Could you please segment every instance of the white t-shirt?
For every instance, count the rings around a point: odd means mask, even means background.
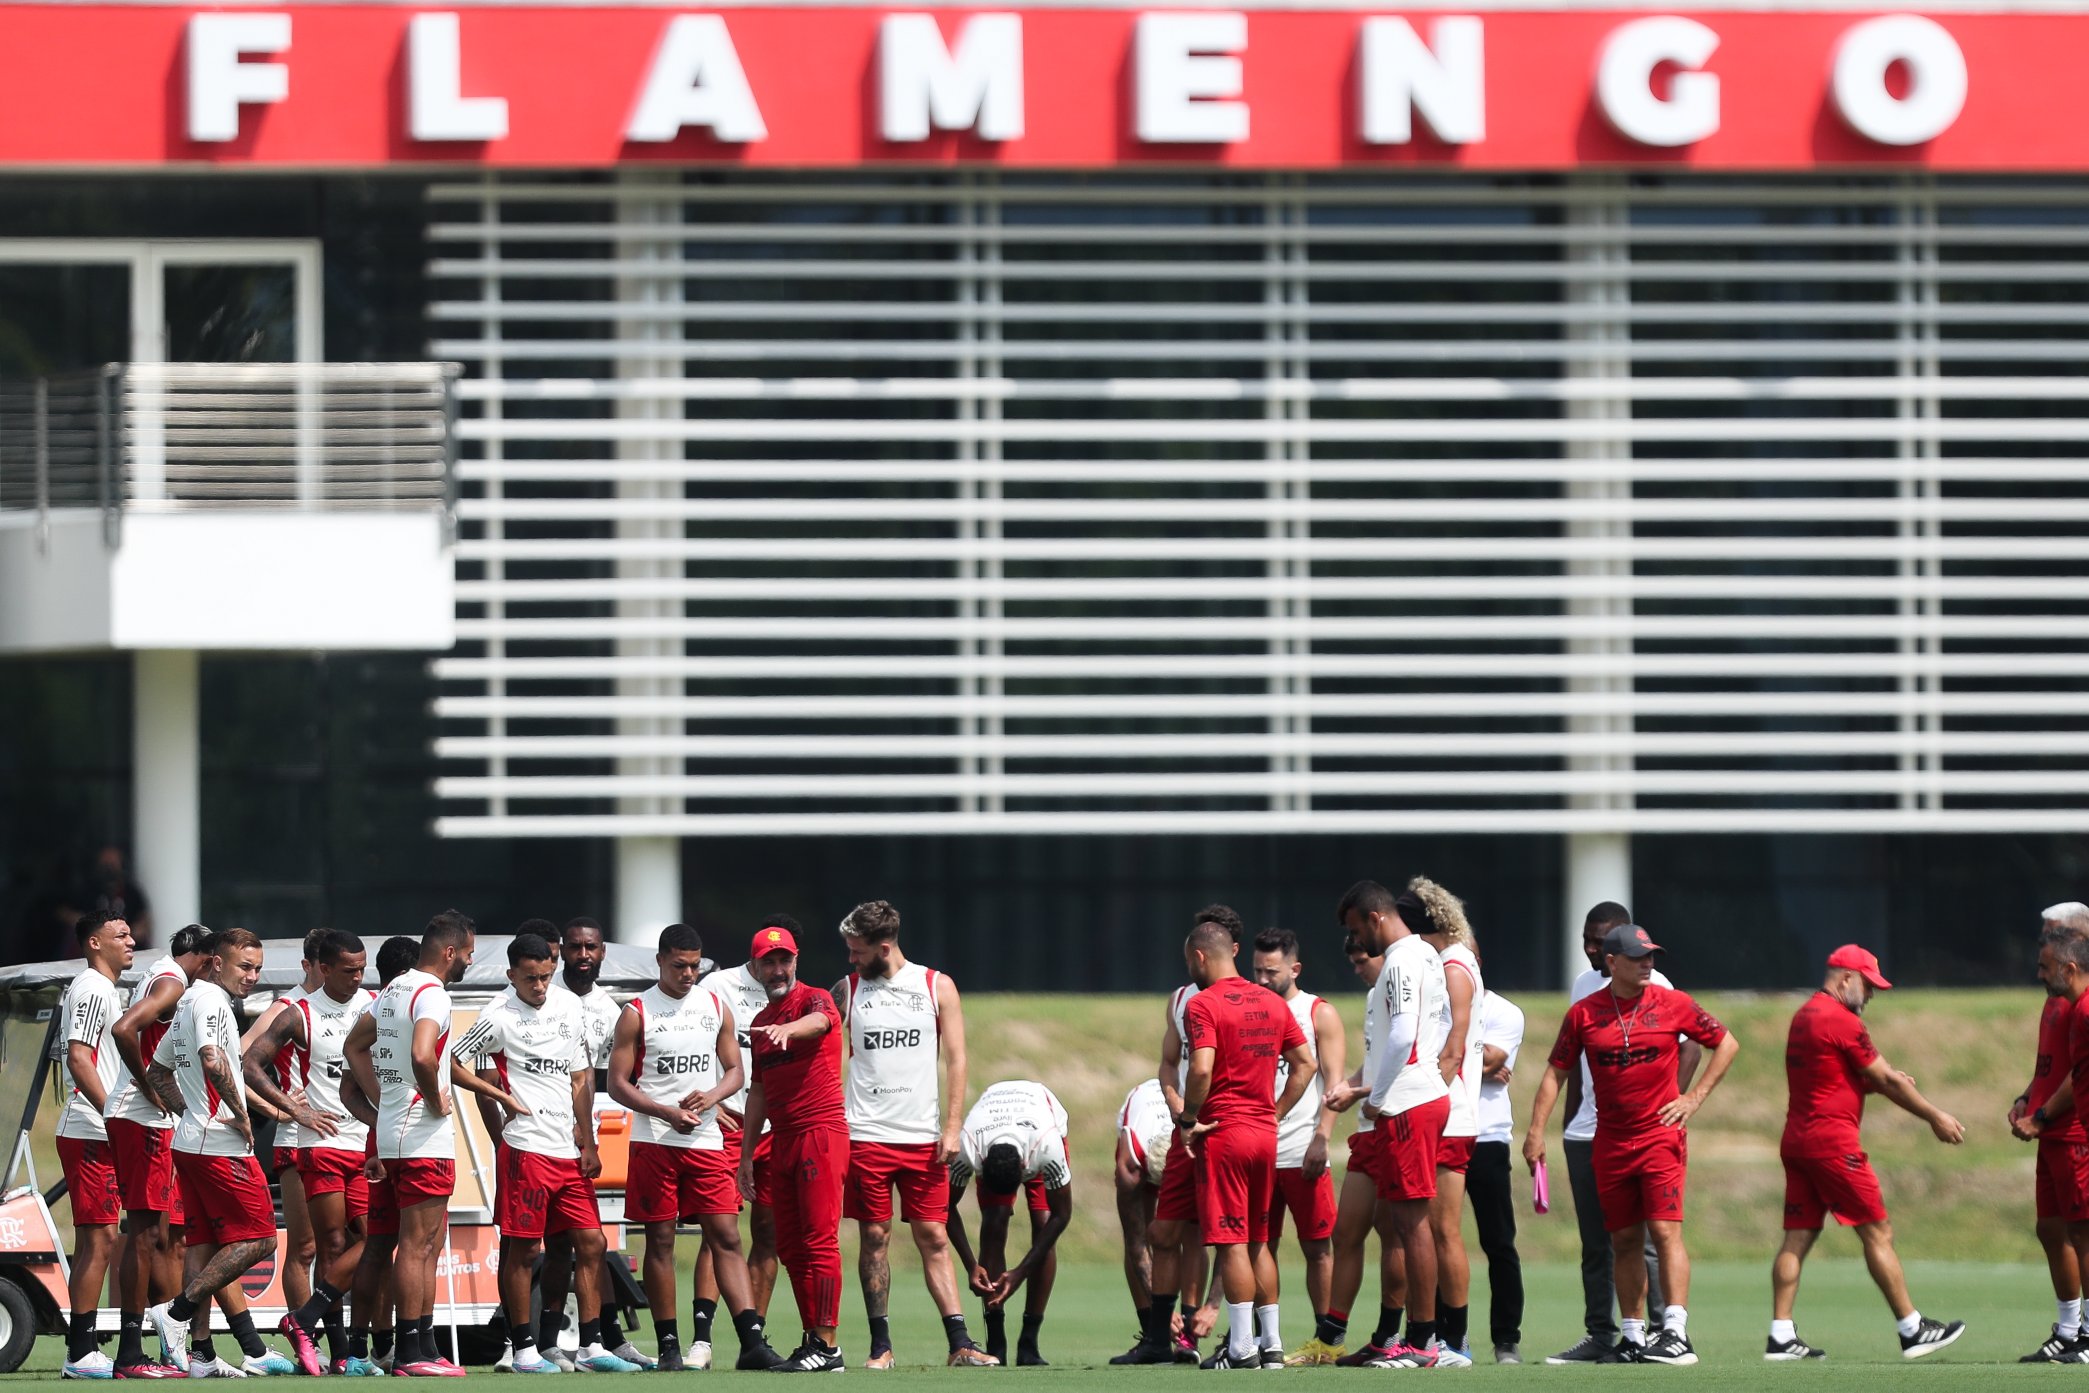
[[[1301,1168],[1321,1113],[1324,1091],[1318,1072],[1317,1040],[1312,1017],[1321,998],[1299,990],[1286,1003],[1305,1037],[1307,1048],[1314,1058],[1315,1071],[1306,1091],[1292,1110],[1278,1121],[1276,1167],[1280,1170]],[[1278,1061],[1275,1089],[1280,1098],[1288,1084],[1290,1069],[1289,1061],[1280,1057]]]
[[[731,1018],[719,995],[698,985],[678,999],[667,994],[657,984],[636,996],[626,1009],[636,1013],[640,1027],[633,1083],[648,1100],[674,1108],[693,1092],[711,1090],[723,1073],[717,1047],[720,1030]],[[690,1133],[682,1133],[665,1121],[643,1113],[633,1113],[632,1140],[681,1149],[722,1150],[724,1144],[715,1108],[705,1113],[701,1124]]]
[[[153,1053],[152,1060],[173,1072],[185,1109],[175,1124],[172,1142],[174,1151],[205,1156],[245,1156],[253,1154],[246,1140],[228,1124],[233,1114],[203,1070],[202,1048],[214,1046],[226,1060],[234,1094],[244,1103],[244,1086],[240,1063],[238,1022],[231,997],[214,982],[199,979],[184,993],[170,1026]]]
[[[578,1159],[572,1075],[592,1070],[591,1057],[578,1001],[571,993],[549,993],[542,1008],[524,1004],[511,987],[489,1004],[455,1045],[454,1056],[475,1068],[490,1061],[502,1089],[521,1102],[528,1111],[505,1122],[501,1131],[504,1144],[523,1152],[558,1159]]]
[[[1178,1039],[1180,1047],[1178,1062],[1178,1094],[1186,1088],[1190,1050],[1187,1042],[1186,1015],[1187,1005],[1201,989],[1193,983],[1177,989],[1171,997],[1169,1011]]]
[[[936,996],[937,972],[911,961],[883,978],[851,974],[845,981],[848,1064],[846,1107],[851,1140],[892,1145],[933,1145],[942,1134],[939,1064],[939,1010]]]
[[[79,1091],[70,1063],[70,1044],[81,1043],[89,1048],[106,1103],[112,1095],[122,1067],[110,1031],[122,1008],[115,984],[99,970],[90,968],[81,972],[69,985],[59,1005],[62,1033],[57,1048],[65,1101],[55,1132],[60,1137],[88,1140],[106,1140],[106,1128],[102,1110],[91,1105]]]
[[[1451,1106],[1443,1135],[1449,1138],[1475,1137],[1479,1130],[1478,1098],[1481,1075],[1484,1070],[1482,1058],[1481,1019],[1487,995],[1478,959],[1469,947],[1453,941],[1440,954],[1445,969],[1447,988],[1450,974],[1462,970],[1470,975],[1472,991],[1464,1053],[1450,1087]]]
[[[1524,1034],[1524,1015],[1520,1008],[1497,992],[1489,991],[1485,998],[1485,1008],[1478,1022],[1477,1029],[1483,1047],[1499,1048],[1505,1052],[1507,1066],[1513,1071]],[[1510,1142],[1513,1136],[1513,1112],[1507,1084],[1483,1080],[1479,1093],[1478,1107],[1480,1131],[1477,1138],[1483,1142]]]
[[[1360,1077],[1365,1089],[1369,1090],[1375,1083],[1378,1051],[1385,1037],[1385,1003],[1383,995],[1374,987],[1366,990],[1366,1001],[1363,1026],[1363,1057]],[[1360,1109],[1355,1112],[1357,1132],[1373,1131],[1377,1125],[1374,1120],[1364,1116]]]
[[[599,983],[585,995],[575,993],[564,985],[560,974],[555,973],[551,985],[551,994],[571,997],[580,1012],[588,1051],[588,1068],[600,1070],[607,1069],[616,1024],[623,1006]]]
[[[430,1020],[438,1026],[436,1070],[438,1085],[447,1093],[450,1088],[450,1041],[451,999],[443,983],[431,974],[416,968],[403,972],[379,993],[370,1008],[376,1024],[372,1055],[379,1085],[377,1154],[384,1159],[417,1158],[454,1159],[455,1151],[450,1116],[435,1111],[422,1099],[412,1066],[412,1041],[416,1023]]]
[[[339,1130],[333,1137],[301,1133],[303,1147],[364,1153],[369,1129],[351,1115],[341,1100],[341,1082],[346,1072],[343,1044],[354,1023],[368,1010],[375,997],[369,991],[358,988],[347,1001],[337,1001],[323,989],[307,994],[301,993],[292,1008],[302,1015],[308,1045],[299,1055],[299,1078],[295,1085],[302,1088],[314,1111],[334,1114]]]
[[[1164,1175],[1166,1155],[1177,1126],[1169,1111],[1157,1077],[1144,1080],[1129,1092],[1120,1110],[1118,1125],[1150,1184],[1160,1186]]]
[[[959,1154],[951,1163],[952,1186],[966,1186],[978,1172],[990,1147],[1003,1142],[1015,1145],[1023,1157],[1023,1181],[1042,1178],[1047,1190],[1062,1190],[1071,1184],[1071,1170],[1067,1152],[1068,1116],[1056,1097],[1042,1084],[1025,1081],[1008,1081],[989,1086],[968,1112],[961,1131]]]
[[[1390,1085],[1382,1091],[1374,1085],[1374,1104],[1382,1114],[1397,1114],[1448,1096],[1449,1089],[1436,1062],[1450,1029],[1450,1010],[1442,960],[1432,945],[1411,933],[1394,942],[1385,955],[1378,991],[1385,1001],[1387,1029],[1390,1035],[1395,1018],[1404,1014],[1416,1018],[1415,1040]],[[1381,1079],[1388,1064],[1382,1056],[1378,1063]]]
[[[296,1045],[285,1045],[266,1066],[278,1087],[288,1093],[302,1086],[302,1078],[306,1070],[305,1051]],[[278,1149],[293,1150],[307,1143],[295,1121],[286,1120],[276,1123],[272,1144]],[[283,1009],[294,1011],[307,994],[301,987],[288,991],[278,999]]]
[[[743,1081],[739,1090],[724,1105],[737,1115],[744,1115],[752,1080],[752,1057],[751,1024],[755,1016],[769,1004],[766,990],[751,970],[751,963],[739,967],[716,970],[702,979],[698,985],[713,992],[731,1012],[743,1063]],[[762,1133],[767,1134],[772,1128],[766,1119]]]
[[[1597,1112],[1589,1064],[1585,1052],[1580,1059],[1580,1108],[1564,1127],[1565,1140],[1592,1141],[1596,1131]],[[1576,1003],[1596,991],[1604,988],[1609,980],[1606,974],[1593,968],[1585,970],[1577,976],[1570,990],[1569,1003]],[[1652,975],[1653,984],[1671,989],[1673,985],[1657,968]]]
[[[125,1069],[121,1069],[119,1088],[108,1097],[104,1110],[104,1119],[126,1121],[158,1130],[172,1129],[174,1120],[162,1112],[146,1095],[141,1083]],[[171,955],[164,955],[151,965],[133,990],[126,1007],[133,1007],[144,1001],[156,983],[164,979],[176,982],[185,992],[189,985],[189,977]],[[139,1045],[142,1058],[149,1064],[172,1019],[171,1011],[166,1019],[147,1023],[140,1031]]]

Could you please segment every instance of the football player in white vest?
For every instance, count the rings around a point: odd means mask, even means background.
[[[368,1128],[349,1114],[339,1095],[345,1068],[341,1048],[350,1029],[375,998],[361,986],[368,958],[360,938],[340,930],[325,930],[307,945],[307,961],[320,972],[315,990],[297,993],[286,1006],[264,1017],[259,1034],[252,1036],[243,1063],[248,1087],[283,1059],[290,1061],[287,1087],[329,1120],[328,1126],[300,1133],[292,1164],[300,1180],[317,1256],[310,1296],[286,1316],[286,1326],[295,1323],[307,1336],[324,1325],[333,1373],[349,1373],[351,1364],[341,1300],[359,1264],[370,1192],[363,1171]]]
[[[296,1152],[303,1143],[297,1124],[283,1121],[275,1126],[268,1164],[264,1167],[278,1188],[285,1235],[281,1260],[281,1287],[289,1311],[302,1306],[311,1296],[312,1271],[317,1261],[317,1246],[296,1161]],[[274,1003],[250,1022],[240,1042],[243,1069],[252,1066],[266,1070],[271,1081],[287,1094],[298,1091],[299,1064],[294,1047],[270,1047],[268,1054],[262,1054],[261,1038],[282,1012],[293,1010],[307,995],[320,989],[320,978],[317,954],[328,928],[316,928],[305,934],[301,954],[302,979],[297,986],[278,995]]]
[[[736,1094],[746,1073],[738,1044],[736,1018],[720,994],[696,985],[703,958],[700,934],[688,925],[674,924],[660,932],[657,951],[658,981],[623,1007],[612,1040],[608,1077],[611,1096],[634,1113],[626,1196],[626,1219],[644,1226],[643,1284],[658,1335],[658,1369],[671,1372],[685,1368],[676,1316],[675,1240],[678,1221],[698,1223],[741,1341],[740,1369],[770,1369],[783,1361],[764,1338],[762,1317],[755,1311],[739,1233],[738,1150],[728,1153],[718,1117],[719,1105]]]
[[[1486,993],[1473,935],[1464,913],[1463,902],[1426,877],[1414,877],[1407,891],[1419,901],[1428,922],[1418,932],[1440,954],[1451,1011],[1451,1025],[1438,1059],[1450,1090],[1450,1107],[1437,1157],[1437,1192],[1431,1208],[1431,1223],[1438,1249],[1438,1336],[1447,1349],[1469,1361],[1468,1329],[1470,1272],[1462,1221],[1467,1176],[1479,1130],[1478,1096],[1484,1070],[1481,1019]]]
[[[116,983],[134,959],[132,930],[123,918],[92,911],[74,923],[74,937],[87,966],[70,982],[58,1006],[60,1080],[65,1101],[57,1127],[57,1148],[71,1204],[75,1241],[69,1280],[70,1317],[62,1378],[113,1378],[114,1362],[98,1348],[95,1325],[120,1220],[120,1192],[102,1111],[121,1066],[109,1032],[121,1009]]]
[[[1112,1366],[1134,1363],[1153,1304],[1150,1231],[1170,1143],[1177,1130],[1157,1078],[1148,1077],[1131,1089],[1119,1110],[1114,1165],[1114,1183],[1121,1234],[1124,1271],[1141,1337],[1131,1350],[1110,1359]],[[1194,1357],[1194,1339],[1216,1326],[1216,1290],[1207,1303],[1205,1250],[1199,1244],[1192,1254],[1193,1261],[1178,1264],[1182,1310],[1171,1319],[1171,1342]]]
[[[1291,930],[1271,928],[1255,937],[1251,962],[1253,979],[1285,1002],[1314,1055],[1316,1075],[1296,1105],[1279,1122],[1274,1201],[1269,1219],[1268,1242],[1261,1252],[1266,1271],[1261,1275],[1272,1295],[1279,1291],[1277,1251],[1286,1210],[1291,1214],[1306,1266],[1306,1285],[1318,1335],[1329,1308],[1337,1205],[1327,1155],[1336,1114],[1323,1106],[1326,1093],[1340,1082],[1344,1074],[1346,1038],[1334,1005],[1299,988],[1300,963],[1297,937]],[[1279,1340],[1261,1347],[1263,1362],[1287,1363]],[[1280,1097],[1289,1079],[1289,1065],[1280,1059],[1276,1086]]]
[[[551,994],[555,950],[539,933],[517,933],[507,946],[509,989],[490,1003],[452,1047],[453,1077],[473,1092],[480,1068],[490,1066],[500,1102],[509,1115],[502,1127],[496,1221],[500,1231],[499,1282],[516,1374],[561,1372],[536,1349],[537,1331],[530,1321],[532,1273],[548,1233],[571,1234],[581,1321],[580,1367],[596,1373],[636,1373],[640,1366],[620,1358],[603,1345],[601,1265],[605,1244],[593,1181],[600,1172],[592,1114],[593,1069],[578,1006],[569,994]]]
[[[958,1154],[950,1164],[952,1204],[949,1226],[952,1244],[972,1290],[985,1299],[990,1356],[1006,1362],[1005,1305],[1015,1291],[1029,1284],[1017,1349],[1017,1364],[1024,1367],[1046,1367],[1037,1342],[1057,1272],[1056,1245],[1071,1221],[1073,1205],[1067,1114],[1057,1099],[1042,1083],[1010,1081],[988,1087],[965,1117]],[[1031,1246],[1013,1266],[1007,1262],[1007,1237],[1018,1195],[1024,1196],[1031,1216]],[[975,1178],[979,1181],[980,1243],[976,1258],[965,1233],[960,1206],[965,1191]]]
[[[871,1333],[866,1370],[894,1368],[888,1313],[893,1188],[922,1260],[926,1284],[944,1324],[951,1366],[978,1367],[998,1364],[967,1333],[949,1242],[950,1164],[958,1154],[966,1088],[965,1038],[958,989],[948,976],[908,960],[898,942],[900,915],[887,901],[858,904],[839,925],[853,971],[832,989],[843,1018],[848,1048],[846,1099],[850,1139],[850,1161],[843,1216],[859,1223],[859,1274]]]
[[[1405,1309],[1404,1258],[1389,1206],[1378,1198],[1386,1134],[1373,1119],[1360,1116],[1349,1140],[1344,1180],[1339,1193],[1329,1310],[1319,1319],[1314,1337],[1286,1364],[1358,1367],[1384,1355],[1396,1343]],[[1363,1060],[1350,1076],[1327,1091],[1326,1108],[1337,1113],[1353,1110],[1367,1095],[1376,1073],[1377,1051],[1385,1036],[1385,1001],[1377,987],[1384,964],[1383,950],[1349,933],[1342,948],[1353,974],[1367,992],[1362,1028]],[[1350,1312],[1362,1288],[1365,1248],[1374,1231],[1380,1246],[1380,1314],[1372,1337],[1353,1354],[1345,1348]]]

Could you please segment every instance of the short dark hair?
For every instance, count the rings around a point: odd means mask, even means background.
[[[1292,930],[1272,927],[1264,930],[1255,937],[1253,950],[1258,953],[1277,952],[1294,961],[1298,955],[1298,937]]]
[[[308,938],[307,959],[329,965],[337,963],[346,955],[365,951],[364,944],[358,936],[343,930],[328,929],[324,931],[319,943],[314,950]]]
[[[1345,923],[1350,913],[1373,914],[1395,913],[1395,896],[1385,885],[1366,878],[1355,883],[1345,891],[1338,903],[1336,917],[1338,924]]]
[[[802,925],[792,916],[782,913],[773,913],[764,918],[758,929],[779,928],[791,933],[794,939],[803,933]]]
[[[262,948],[262,942],[258,935],[242,927],[232,927],[217,932],[211,936],[208,951],[215,955],[221,955],[229,951],[251,948]]]
[[[562,946],[567,937],[576,932],[591,931],[602,937],[605,932],[601,923],[590,917],[578,916],[569,920],[558,933],[558,940]]]
[[[1227,905],[1215,903],[1199,909],[1193,919],[1193,928],[1208,923],[1216,925],[1228,934],[1236,948],[1245,935],[1244,924],[1237,912]]]
[[[677,952],[702,952],[702,941],[699,932],[691,926],[681,923],[674,923],[663,928],[658,938],[657,952],[661,955]]]
[[[1227,954],[1231,950],[1237,950],[1238,940],[1230,936],[1224,926],[1216,921],[1206,918],[1200,918],[1187,938],[1187,945],[1208,956]]]
[[[1009,1195],[1018,1190],[1023,1182],[1023,1157],[1015,1145],[1001,1141],[990,1147],[983,1158],[979,1172],[981,1188],[984,1193],[995,1195]]]
[[[874,944],[888,943],[896,940],[900,929],[900,915],[895,907],[882,899],[859,904],[841,921],[840,930],[843,935]]]
[[[510,967],[516,967],[527,961],[549,961],[555,958],[555,952],[546,938],[538,933],[517,933],[511,940],[506,951]]]
[[[1409,930],[1416,935],[1427,935],[1437,931],[1437,927],[1428,907],[1420,897],[1410,891],[1402,891],[1394,900],[1394,911]]]
[[[169,945],[169,955],[177,957],[210,953],[212,950],[209,944],[213,932],[201,923],[191,923],[176,932]]]
[[[1613,901],[1603,901],[1591,908],[1585,917],[1583,931],[1584,936],[1597,931],[1604,931],[1622,924],[1634,923],[1630,910],[1621,904]]]
[[[310,930],[302,941],[301,955],[303,960],[309,962],[321,961],[320,955],[326,936],[333,931],[323,926]]]
[[[515,935],[532,934],[542,937],[548,941],[556,939],[560,933],[557,926],[547,919],[539,918],[529,918],[517,925],[514,931]]]
[[[426,926],[421,941],[422,953],[461,947],[476,934],[476,926],[473,920],[459,911],[451,909],[435,915]]]
[[[395,978],[416,965],[421,949],[419,941],[407,936],[395,935],[386,940],[379,950],[376,962],[376,971],[381,985],[389,984]]]
[[[77,946],[84,951],[89,939],[112,922],[123,921],[123,915],[99,911],[91,911],[84,914],[75,922],[73,930]]]

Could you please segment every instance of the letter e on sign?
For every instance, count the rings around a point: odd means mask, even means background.
[[[1247,45],[1247,18],[1241,13],[1168,13],[1141,13],[1135,31],[1135,134],[1140,141],[1155,143],[1229,143],[1247,140],[1249,133],[1249,109],[1240,98],[1244,85],[1243,53]]]

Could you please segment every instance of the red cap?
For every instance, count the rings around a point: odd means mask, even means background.
[[[750,953],[750,959],[759,959],[775,952],[786,952],[795,956],[799,950],[791,931],[777,927],[769,927],[761,930],[754,937]]]
[[[1892,985],[1882,974],[1876,955],[1869,950],[1856,945],[1845,945],[1833,951],[1827,959],[1827,966],[1856,971],[1876,989],[1890,989]]]

